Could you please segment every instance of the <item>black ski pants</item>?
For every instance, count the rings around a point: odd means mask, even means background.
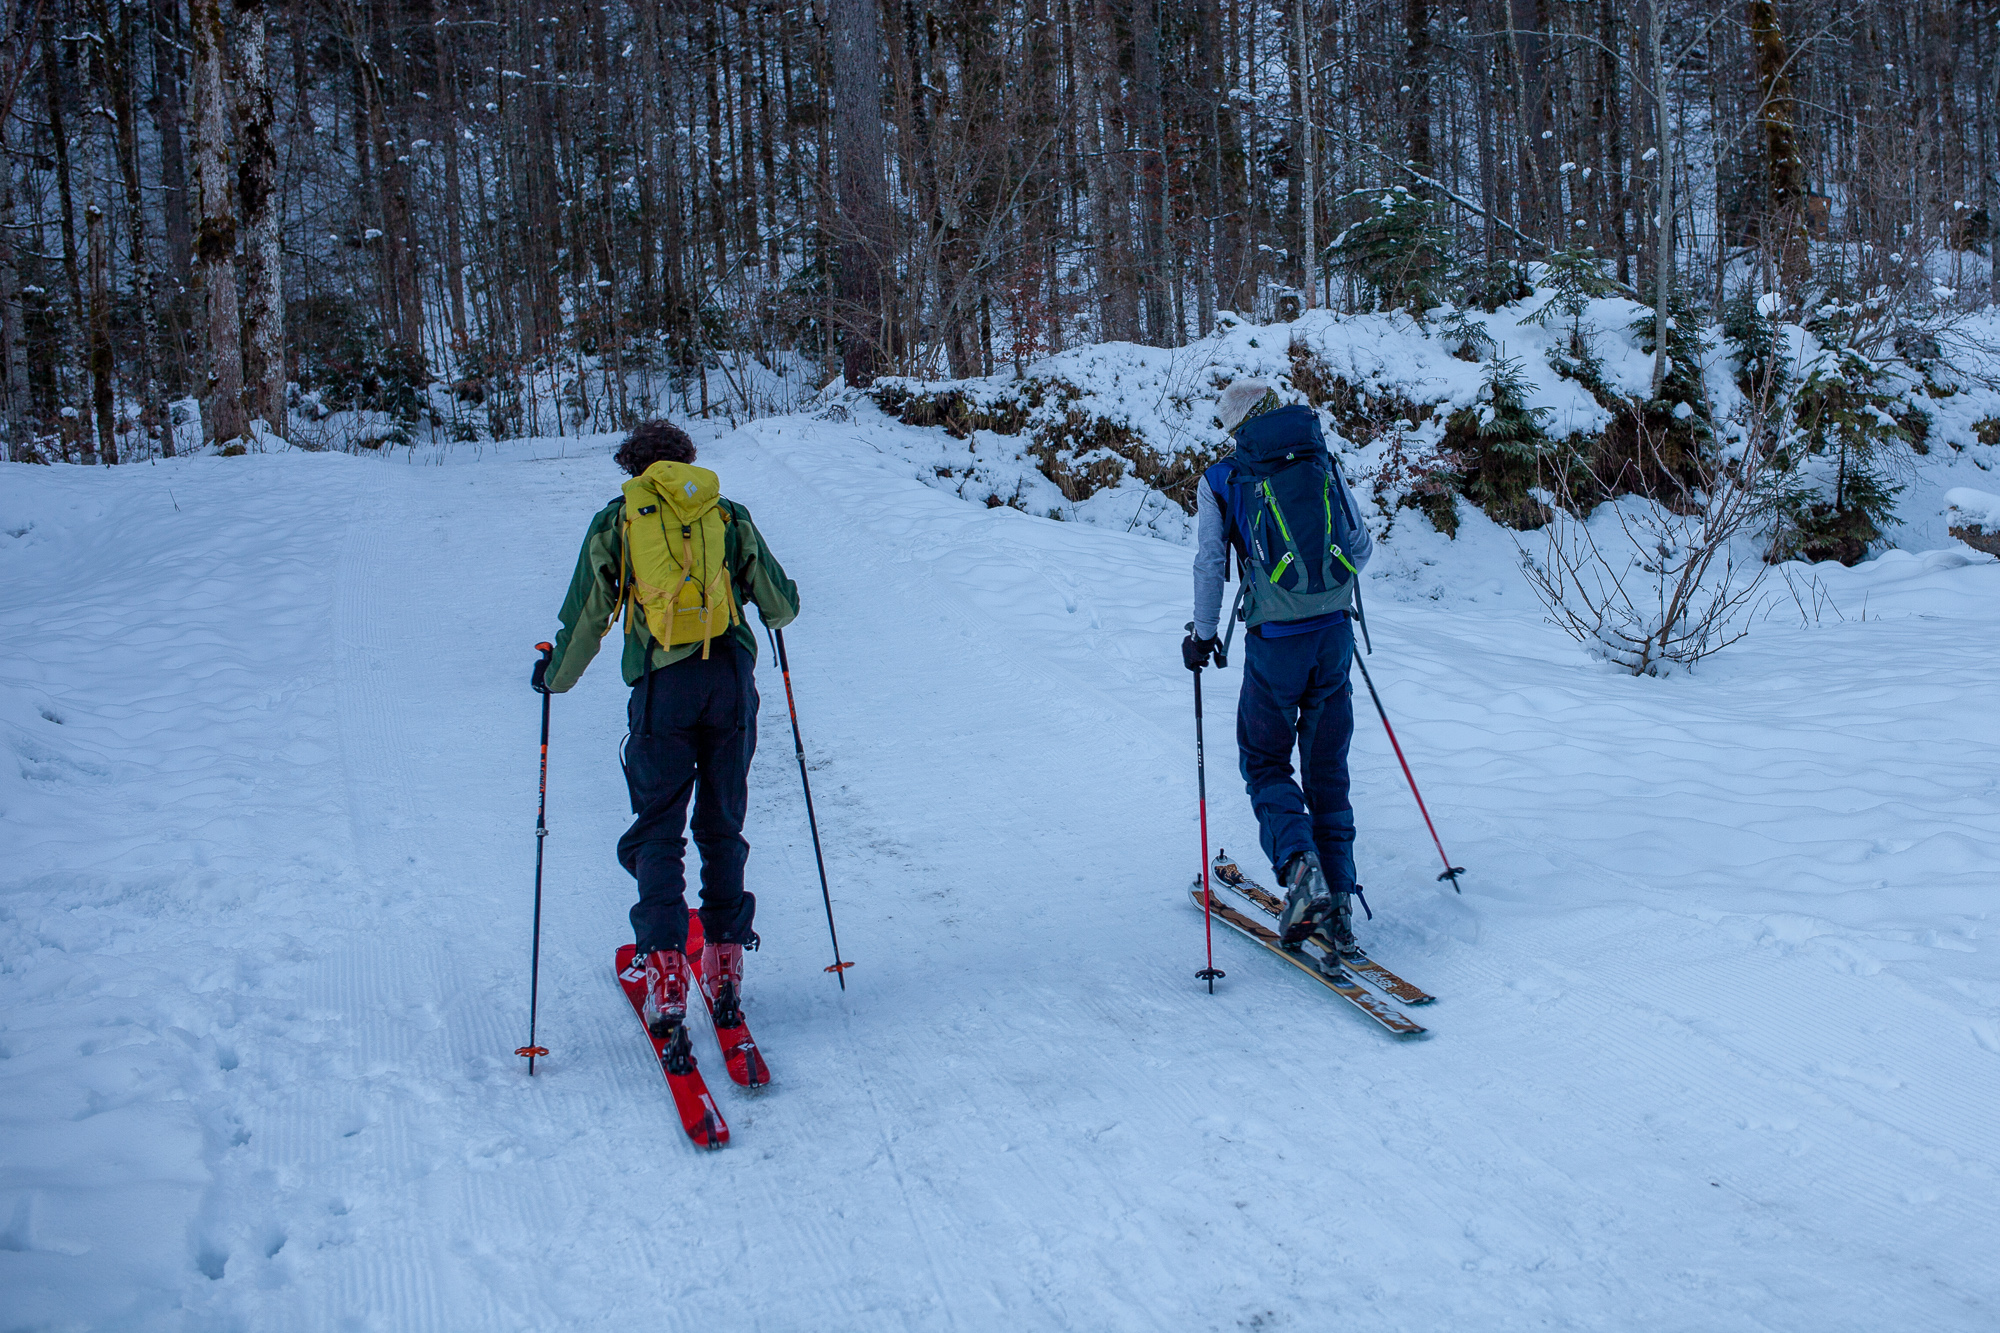
[[[747,777],[755,746],[758,707],[753,654],[729,640],[715,640],[705,661],[697,654],[653,670],[633,687],[628,706],[629,734],[624,745],[623,764],[635,820],[617,844],[619,861],[637,880],[639,900],[630,915],[639,952],[684,949],[688,933],[684,861],[690,796],[693,800],[692,834],[701,856],[701,913],[706,937],[721,942],[748,943],[755,900],[744,893],[744,868],[749,846],[742,833],[747,807]]]

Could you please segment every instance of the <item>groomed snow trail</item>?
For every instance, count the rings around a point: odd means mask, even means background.
[[[553,714],[539,1075],[523,1068],[538,702],[525,683],[591,514],[615,489],[608,440],[520,442],[436,468],[300,454],[110,470],[0,468],[0,830],[0,1329],[952,1329],[1531,1328],[1703,1330],[1990,1329],[2000,1317],[1991,1241],[2000,1231],[2000,959],[1990,929],[2000,722],[1990,705],[2000,566],[1943,551],[1826,575],[1849,620],[1761,631],[1690,678],[1637,682],[1586,662],[1502,569],[1480,597],[1406,600],[1393,538],[1372,583],[1377,676],[1468,889],[1452,897],[1364,695],[1354,765],[1373,950],[1440,996],[1423,1042],[1395,1044],[1305,978],[1219,933],[1217,994],[1200,989],[1190,686],[1176,651],[1189,588],[1185,548],[966,504],[913,480],[899,426],[765,421],[702,444],[803,589],[804,613],[788,637],[850,981],[835,985],[782,694],[768,660],[749,837],[764,949],[751,957],[747,1009],[777,1081],[758,1095],[731,1086],[705,1027],[695,1046],[735,1137],[720,1154],[690,1147],[610,968],[632,891],[611,850],[628,817],[616,752],[624,721],[614,642]],[[1208,676],[1212,838],[1268,880],[1233,763],[1234,668]]]

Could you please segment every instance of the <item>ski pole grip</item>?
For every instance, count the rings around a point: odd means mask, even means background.
[[[536,645],[540,655],[531,672],[531,685],[535,691],[542,695],[546,704],[550,692],[545,683],[546,671],[551,662],[552,644],[542,641]],[[546,714],[545,716],[545,734],[546,732]],[[546,744],[546,734],[543,743]]]

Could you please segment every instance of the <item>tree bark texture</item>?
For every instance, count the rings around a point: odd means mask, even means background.
[[[95,203],[87,208],[87,226],[90,306],[88,362],[90,371],[91,415],[97,449],[85,449],[84,462],[114,465],[119,462],[114,402],[114,372],[109,320],[109,243],[105,215]]]
[[[286,393],[285,314],[279,225],[278,156],[274,133],[276,116],[268,64],[266,0],[235,0],[238,16],[234,37],[239,191],[244,235],[243,375],[246,413],[280,438],[288,434]]]
[[[198,219],[195,229],[195,256],[206,300],[208,369],[203,405],[204,437],[223,445],[240,439],[246,432],[240,311],[236,267],[237,233],[237,189],[231,166],[232,128],[226,78],[230,12],[228,0],[190,0],[191,80],[193,86]]]
[[[850,386],[870,385],[888,358],[885,300],[893,248],[885,167],[880,74],[884,64],[876,0],[828,0],[835,107],[835,148],[838,170],[840,240],[836,272],[837,309],[843,331],[843,371]]]

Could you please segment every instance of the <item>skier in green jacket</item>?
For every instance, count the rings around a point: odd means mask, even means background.
[[[561,613],[553,653],[532,677],[537,690],[565,692],[581,677],[617,616],[624,613],[622,676],[631,689],[623,764],[635,820],[618,842],[618,860],[637,881],[639,901],[629,914],[647,979],[643,1016],[656,1037],[673,1037],[686,1016],[685,951],[689,932],[684,865],[690,799],[693,837],[701,855],[701,918],[705,943],[700,964],[716,998],[719,1020],[740,998],[745,946],[754,947],[754,896],[745,891],[747,777],[755,746],[759,699],[754,680],[757,643],[739,608],[754,602],[765,625],[782,629],[799,611],[798,593],[742,504],[720,498],[714,473],[693,466],[697,450],[685,432],[665,420],[636,426],[614,457],[633,481],[591,520]]]

